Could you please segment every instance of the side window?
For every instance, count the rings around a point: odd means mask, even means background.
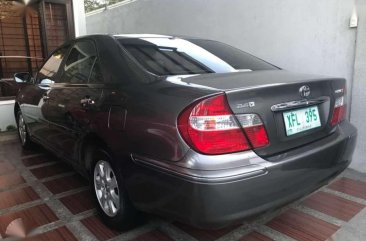
[[[90,83],[103,83],[104,81],[100,66],[99,60],[97,59],[96,58],[92,71],[90,75],[89,82]]]
[[[88,82],[92,69],[97,57],[96,50],[92,41],[83,40],[78,42],[73,46],[67,59],[65,63],[62,76],[59,82],[63,83],[84,84]]]
[[[54,81],[55,81],[56,74],[58,73],[61,63],[69,48],[69,46],[66,46],[62,48],[53,53],[52,55],[46,62],[38,73],[36,78],[37,82],[38,83],[39,83],[44,79],[48,79]]]

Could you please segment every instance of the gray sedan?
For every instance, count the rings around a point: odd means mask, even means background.
[[[15,74],[16,79],[23,81],[16,102],[14,113],[17,120],[20,140],[24,148],[29,148],[33,142],[39,143],[67,161],[77,170],[90,180],[101,217],[111,227],[122,229],[130,227],[140,220],[141,211],[154,213],[203,228],[217,228],[241,221],[247,217],[285,204],[310,193],[333,179],[350,164],[358,132],[346,119],[346,79],[288,72],[233,47],[216,41],[195,38],[155,35],[93,35],[83,37],[66,43],[52,53],[35,77],[25,73]]]

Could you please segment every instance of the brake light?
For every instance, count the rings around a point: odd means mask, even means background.
[[[183,111],[178,118],[178,128],[184,140],[196,151],[206,154],[222,154],[242,151],[250,149],[250,146],[235,118],[228,105],[224,93],[216,96],[205,99],[197,103],[195,103]]]
[[[346,113],[345,97],[343,96],[336,99],[335,104],[331,121],[331,125],[334,126],[341,122],[345,119]]]
[[[245,136],[241,127],[238,123],[227,102],[225,94],[220,94],[200,101],[193,104],[184,110],[178,117],[178,129],[183,138],[192,149],[204,154],[224,154],[248,150],[251,149],[251,145]],[[259,138],[258,143],[250,141],[256,144],[265,142],[261,136],[263,137],[263,130],[258,126],[247,126],[252,129],[247,129],[251,139],[257,137]]]
[[[256,148],[263,147],[269,144],[269,141],[266,130],[262,121],[258,114],[244,114],[242,115],[238,115],[237,117],[246,134],[247,137],[252,145],[253,148]]]

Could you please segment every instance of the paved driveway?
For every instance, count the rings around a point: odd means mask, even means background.
[[[366,203],[366,176],[349,170],[331,184],[310,196],[279,210],[248,220],[242,224],[229,227],[224,229],[211,231],[199,230],[183,224],[173,222],[149,215],[146,223],[132,230],[122,233],[111,230],[104,226],[96,215],[95,208],[87,182],[61,161],[39,148],[33,151],[23,151],[17,141],[8,141],[0,143],[0,233],[3,238],[7,238],[23,223],[29,240],[50,240],[55,241],[68,240],[136,240],[140,241],[197,240],[203,241],[226,240],[326,240],[333,235],[335,240],[344,240],[344,237],[356,237],[348,240],[366,240],[362,233],[357,233],[359,223],[362,222]]]

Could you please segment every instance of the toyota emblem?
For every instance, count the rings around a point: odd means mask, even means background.
[[[299,92],[301,96],[302,97],[304,98],[309,96],[311,92],[310,89],[310,87],[306,85],[302,86],[299,90]]]

